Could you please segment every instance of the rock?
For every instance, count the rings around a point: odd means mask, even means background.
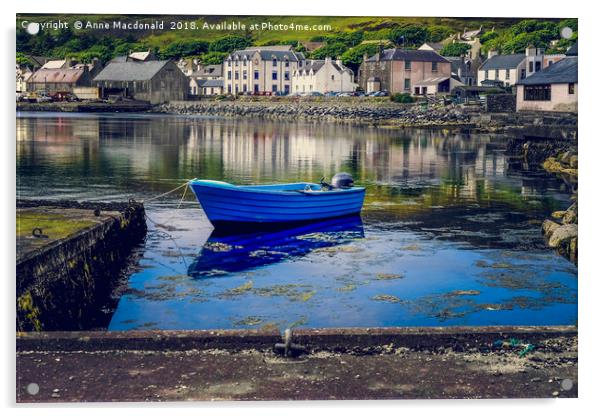
[[[549,239],[555,230],[561,226],[557,223],[553,221],[545,219],[542,225],[542,229],[544,236],[548,239]]]
[[[577,215],[575,211],[571,211],[567,210],[565,214],[562,218],[562,223],[565,224],[575,224],[578,222]]]
[[[565,243],[570,243],[570,239],[577,238],[578,232],[578,226],[575,224],[567,224],[556,227],[549,238],[548,243],[549,246],[555,248],[559,247]]]
[[[566,212],[567,211],[556,211],[552,213],[551,216],[556,219],[562,219],[564,216]]]
[[[578,159],[577,155],[574,155],[570,157],[569,164],[570,168],[575,169],[579,168],[578,167]]]

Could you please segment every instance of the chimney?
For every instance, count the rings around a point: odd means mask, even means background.
[[[487,56],[488,59],[492,58],[494,56],[498,55],[498,51],[496,50],[489,50]]]
[[[331,63],[332,59],[331,57],[325,57],[325,64],[327,64]]]
[[[342,66],[342,62],[340,58],[337,58],[335,61],[336,64],[342,68],[343,64]]]

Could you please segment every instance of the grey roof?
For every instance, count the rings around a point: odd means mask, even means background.
[[[309,72],[311,70],[315,71],[314,72],[314,73],[318,71],[325,64],[325,60],[311,60],[305,62],[305,65],[299,67],[299,71],[305,71]],[[337,69],[341,70],[339,69],[337,65]]]
[[[223,87],[223,79],[200,80],[201,79],[197,80],[197,83],[199,87]]]
[[[389,61],[389,60],[404,61],[414,61],[437,62],[450,62],[435,52],[430,50],[410,50],[398,48],[394,48],[392,49],[386,49],[380,52],[380,60]],[[376,61],[378,53],[366,60],[372,62]]]
[[[559,61],[528,77],[517,82],[517,84],[522,85],[558,84],[569,83],[578,83],[578,57],[567,57]]]
[[[459,72],[460,69],[463,75],[464,74],[468,72],[468,66],[466,63],[465,59],[462,57],[443,57],[446,59],[451,62],[451,72],[456,74],[460,73]]]
[[[231,59],[235,59],[237,56],[240,60],[245,58],[250,59],[257,51],[260,55],[262,60],[270,60],[275,58],[279,61],[289,60],[290,61],[300,61],[306,58],[304,56],[302,53],[289,50],[272,50],[267,47],[265,49],[261,49],[257,48],[253,49],[248,49],[235,51],[230,54]]]
[[[578,54],[578,42],[576,42],[567,50],[566,55],[569,56],[577,56]]]
[[[526,58],[525,54],[511,54],[509,55],[496,55],[486,60],[481,66],[478,70],[501,69],[510,69],[517,68],[520,63]]]
[[[165,59],[164,61],[124,62],[110,62],[94,79],[94,81],[142,81],[152,79],[169,61]]]

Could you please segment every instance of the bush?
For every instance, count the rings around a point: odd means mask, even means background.
[[[410,103],[414,103],[415,101],[414,97],[407,93],[397,93],[390,96],[391,101],[399,103],[403,103],[405,104]]]

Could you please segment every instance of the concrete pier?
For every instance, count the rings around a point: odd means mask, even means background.
[[[87,329],[106,326],[105,320],[111,316],[98,312],[110,302],[111,292],[122,276],[133,247],[141,241],[146,232],[144,208],[140,203],[81,203],[69,201],[39,201],[19,200],[17,204],[17,282],[17,329],[24,331]]]

